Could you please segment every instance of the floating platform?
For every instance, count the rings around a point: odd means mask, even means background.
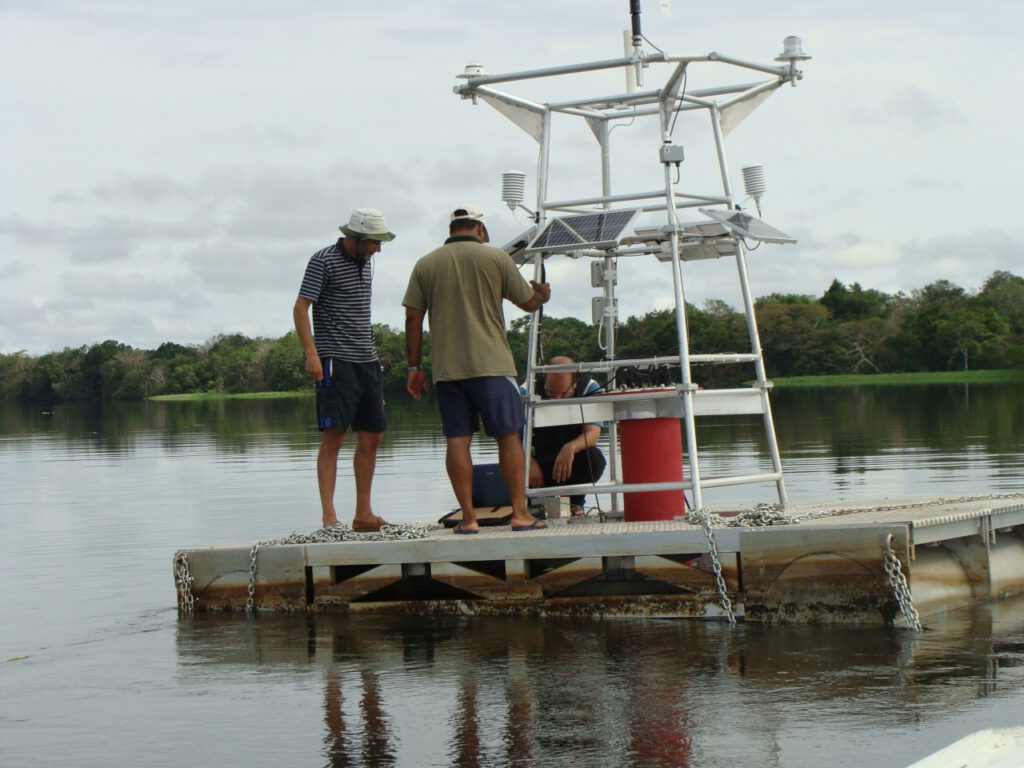
[[[713,549],[703,527],[685,522],[600,522],[593,518],[550,520],[548,529],[515,533],[507,527],[483,528],[478,536],[457,536],[447,529],[428,530],[422,538],[261,545],[253,558],[253,543],[181,550],[174,561],[180,601],[195,611],[245,610],[281,611],[327,611],[402,614],[552,615],[621,616],[728,619],[730,609],[722,599],[714,567],[714,549],[733,615],[739,620],[763,622],[882,624],[897,622],[908,601],[899,599],[897,578],[885,569],[887,552],[896,557],[920,618],[981,601],[1024,593],[1024,494],[982,498],[881,500],[855,503],[788,504],[784,514],[797,522],[759,526],[731,526],[728,510],[714,510]]]

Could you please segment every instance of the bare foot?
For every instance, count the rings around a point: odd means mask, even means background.
[[[390,524],[378,516],[371,516],[367,518],[353,518],[352,530],[356,532],[374,532],[379,531],[382,526]]]

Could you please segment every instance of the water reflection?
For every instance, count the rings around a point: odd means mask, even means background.
[[[772,396],[778,439],[784,452],[795,454],[825,451],[836,457],[874,455],[894,445],[961,452],[966,446],[990,453],[1019,452],[1024,431],[1024,388],[1014,384],[979,384],[975,385],[878,386],[777,390]],[[215,440],[220,449],[243,452],[272,438],[301,451],[317,440],[310,398],[293,399],[83,404],[60,404],[52,407],[0,404],[0,436],[23,437],[46,435],[120,451],[131,450],[143,434],[158,433],[167,448],[184,448],[201,436]],[[720,447],[764,453],[766,449],[758,417],[702,419],[701,443],[709,449]],[[441,440],[436,406],[431,403],[416,404],[397,394],[388,399],[389,419],[399,433],[415,432],[419,438],[434,434]]]
[[[894,442],[920,445],[932,449],[961,450],[965,444],[993,452],[1019,448],[1024,420],[1024,388],[1017,384],[983,385],[873,386],[799,390],[780,390],[772,395],[781,442],[792,445],[818,439],[814,433],[824,429],[837,456],[850,449],[872,453]],[[806,413],[815,414],[813,419],[801,418]]]
[[[324,701],[324,717],[327,733],[324,739],[327,766],[334,768],[347,768],[354,765],[387,766],[396,765],[394,751],[391,743],[392,735],[389,721],[382,709],[380,675],[372,670],[364,670],[360,672],[361,693],[358,705],[361,721],[361,725],[353,731],[346,722],[342,677],[332,668],[327,668]]]
[[[628,620],[615,622],[332,616],[199,617],[180,623],[177,638],[179,666],[185,673],[236,679],[247,668],[295,673],[300,669],[322,678],[326,766],[384,765],[529,765],[540,759],[549,764],[674,766],[731,764],[790,765],[803,728],[831,731],[833,740],[852,737],[862,729],[921,728],[923,724],[961,713],[992,697],[1020,696],[1024,690],[1024,600],[1017,599],[939,618],[929,633],[821,627],[728,627],[701,622]]]
[[[319,443],[311,398],[292,398],[241,400],[209,400],[174,402],[124,402],[27,406],[0,403],[0,434],[8,439],[54,438],[73,446],[86,446],[113,453],[130,453],[144,448],[153,440],[170,453],[190,450],[198,444],[209,445],[217,451],[245,454],[256,448],[270,446],[304,452]],[[399,434],[411,431],[423,435],[440,430],[435,408],[400,401],[388,403],[389,417]]]

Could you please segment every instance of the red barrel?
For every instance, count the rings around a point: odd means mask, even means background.
[[[623,480],[625,484],[683,481],[681,422],[675,418],[625,419],[619,423],[619,432]],[[662,520],[670,520],[685,513],[683,491],[677,490],[647,492],[624,492],[624,519],[628,522]]]

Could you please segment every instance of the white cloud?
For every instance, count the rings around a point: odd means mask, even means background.
[[[923,131],[932,131],[939,130],[943,123],[967,123],[966,117],[950,94],[929,92],[919,87],[908,87],[885,98],[884,106],[887,114],[905,120],[908,130]]]
[[[444,239],[447,209],[469,200],[488,210],[494,242],[510,239],[523,226],[498,202],[499,172],[520,167],[535,183],[535,143],[487,107],[455,99],[450,89],[466,61],[481,60],[492,73],[617,56],[628,17],[620,0],[534,0],[488,5],[486,20],[467,0],[368,4],[314,1],[286,7],[266,0],[210,4],[189,0],[166,5],[43,1],[0,6],[0,318],[0,352],[24,348],[34,353],[113,338],[138,346],[199,341],[225,331],[277,336],[289,329],[291,305],[308,255],[332,240],[351,207],[370,204],[385,210],[399,238],[377,258],[374,319],[400,327],[405,280],[415,259]],[[728,138],[729,157],[736,167],[751,161],[765,162],[769,184],[764,218],[801,239],[796,246],[766,246],[749,257],[754,291],[820,294],[834,278],[892,292],[946,278],[972,289],[997,268],[1020,272],[1021,239],[996,229],[1012,219],[1024,162],[1016,150],[1021,108],[1007,97],[1024,62],[1013,32],[1024,18],[1020,4],[990,0],[972,4],[772,4],[742,0],[726,19],[714,5],[676,7],[671,18],[644,11],[645,33],[657,45],[679,53],[720,52],[770,62],[788,34],[800,34],[813,58],[799,87],[778,92]],[[588,130],[557,120],[552,195],[593,194],[599,178],[597,148]],[[639,123],[614,131],[613,191],[644,189],[659,185],[655,132]],[[666,264],[623,261],[619,292],[624,316],[672,305],[672,285]],[[684,182],[697,190],[718,190],[706,125],[684,115],[673,138],[687,147]],[[554,295],[548,313],[591,317],[587,264],[550,261]],[[685,297],[696,305],[711,297],[738,304],[734,264],[685,265]],[[553,82],[509,88],[542,97],[578,95]],[[622,88],[618,74],[603,73],[579,79],[606,93]],[[694,66],[689,88],[710,84],[707,68]]]

